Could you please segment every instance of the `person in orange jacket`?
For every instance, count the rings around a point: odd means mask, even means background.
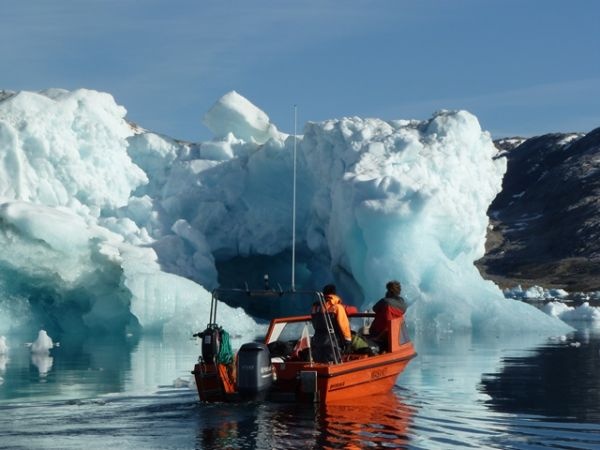
[[[342,350],[349,351],[351,347],[352,338],[350,325],[346,311],[341,299],[336,293],[336,287],[332,283],[323,287],[323,293],[325,301],[325,306],[326,312],[331,314],[335,319],[337,326],[336,334],[338,334],[339,343]],[[321,313],[321,306],[319,302],[313,304],[311,314],[314,316]]]
[[[348,314],[358,311],[356,307],[344,304],[341,298],[336,291],[336,286],[332,284],[328,284],[323,288],[323,292],[328,312],[332,312],[336,317],[338,325],[346,341],[351,340],[351,332],[348,318]]]
[[[330,297],[338,297],[339,301],[342,305],[347,315],[358,313],[359,311],[357,307],[352,305],[348,305],[344,304],[340,296],[337,295],[336,288],[335,284],[329,284],[323,287],[323,294],[326,300]]]

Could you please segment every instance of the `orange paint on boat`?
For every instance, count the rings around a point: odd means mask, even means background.
[[[343,402],[362,397],[389,392],[396,382],[398,376],[406,367],[410,360],[416,356],[416,352],[406,333],[403,317],[391,321],[389,329],[388,344],[389,351],[377,355],[355,354],[344,355],[340,363],[321,363],[306,361],[284,360],[280,358],[272,358],[273,384],[268,393],[273,398],[283,394],[297,401],[306,400],[327,404]],[[219,380],[218,373],[213,364],[198,363],[193,371],[200,398],[205,401],[236,400],[236,394],[231,392],[230,383]],[[268,344],[278,339],[276,335],[285,325],[310,322],[311,315],[279,318],[272,320],[263,343]],[[358,318],[373,318],[373,314],[366,313],[351,315]],[[217,383],[213,379],[213,374],[217,375]]]

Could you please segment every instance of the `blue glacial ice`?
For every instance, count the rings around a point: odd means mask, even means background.
[[[295,137],[279,131],[265,113],[234,91],[224,95],[205,115],[204,122],[216,136],[209,142],[188,143],[152,133],[125,120],[126,111],[108,94],[88,90],[8,93],[0,103],[0,316],[0,334],[42,326],[67,331],[120,333],[141,330],[177,334],[204,328],[208,317],[210,291],[224,281],[222,273],[250,273],[253,267],[281,273],[283,287],[289,286],[287,256],[291,250],[293,149],[296,142],[298,183],[297,225],[298,277],[296,287],[315,288],[334,280],[348,299],[365,310],[381,296],[386,280],[399,279],[410,305],[408,317],[414,329],[442,331],[472,330],[490,332],[530,330],[563,333],[569,326],[520,301],[508,300],[492,282],[483,280],[473,263],[484,254],[488,206],[500,190],[506,164],[475,117],[466,111],[440,111],[425,121],[351,118],[304,124],[303,134]],[[235,334],[253,333],[260,325],[242,309],[221,306]]]

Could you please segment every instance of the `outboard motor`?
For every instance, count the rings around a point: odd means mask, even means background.
[[[242,345],[238,353],[237,364],[237,387],[238,391],[242,397],[256,399],[261,399],[265,397],[273,381],[272,369],[268,347],[263,343],[252,342]]]
[[[220,331],[218,326],[213,326],[209,325],[205,330],[195,335],[196,336],[202,338],[202,356],[205,362],[213,362],[215,358],[219,353],[220,349],[221,341]]]

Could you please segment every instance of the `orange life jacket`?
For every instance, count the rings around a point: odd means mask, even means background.
[[[334,294],[329,294],[325,296],[325,302],[326,312],[333,314],[340,331],[346,341],[351,341],[351,330],[347,314],[340,297]],[[312,313],[320,313],[321,311],[319,303],[313,304]]]

